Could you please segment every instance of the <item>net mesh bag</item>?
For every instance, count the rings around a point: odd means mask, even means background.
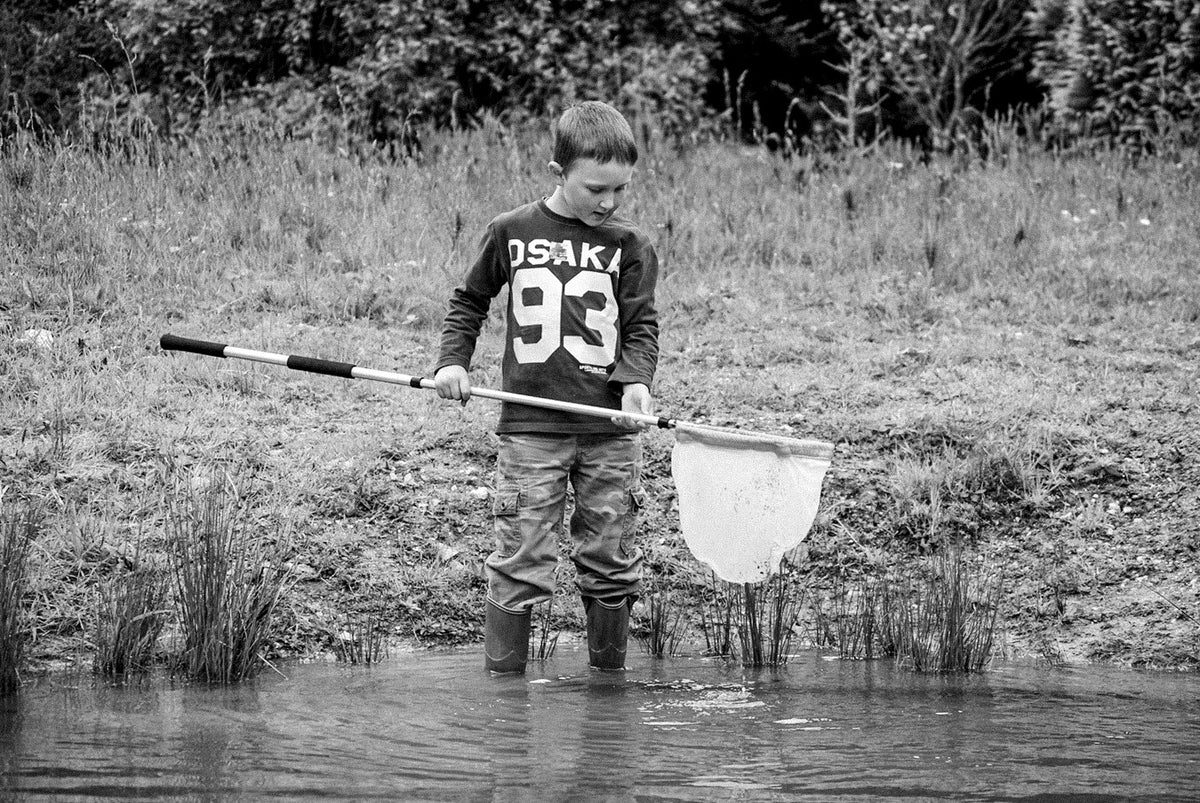
[[[712,569],[719,578],[732,583],[760,582],[778,570],[782,556],[805,538],[816,516],[823,479],[832,459],[833,445],[827,442],[777,437],[679,422],[672,454],[672,473],[678,496],[681,527],[684,539],[694,556]]]

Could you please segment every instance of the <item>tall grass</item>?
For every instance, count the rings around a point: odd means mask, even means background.
[[[778,666],[788,663],[793,642],[796,636],[806,594],[786,560],[778,572],[760,583],[730,584],[711,576],[709,602],[701,618],[708,652],[715,655],[725,655],[749,667]]]
[[[0,696],[16,692],[20,685],[20,676],[28,635],[26,628],[25,604],[26,580],[30,551],[39,527],[39,518],[32,508],[26,508],[22,511],[6,508],[0,514]]]
[[[828,617],[836,634],[833,638],[843,659],[870,659],[896,654],[887,617],[889,594],[886,586],[869,579],[854,587],[849,587],[844,583],[838,583],[832,596],[834,608],[832,616]]]
[[[700,612],[700,625],[705,644],[704,653],[711,656],[732,656],[736,655],[737,621],[737,606],[735,595],[731,589],[740,588],[717,580],[714,573],[709,572],[708,586]]]
[[[94,669],[97,673],[118,677],[147,671],[153,667],[160,636],[173,611],[167,606],[170,583],[170,576],[149,566],[125,572],[99,590],[95,644]]]
[[[265,664],[266,650],[276,605],[290,578],[282,565],[280,533],[267,521],[250,522],[232,481],[217,481],[200,491],[179,491],[171,508],[170,537],[174,558],[175,592],[180,616],[183,644],[175,658],[175,669],[191,677],[210,682],[230,683],[249,677]]]
[[[960,548],[953,547],[932,560],[927,578],[913,583],[888,600],[885,614],[898,663],[919,672],[972,672],[982,670],[990,662],[1000,604],[1002,584],[999,579],[973,578],[971,566],[964,559]]]
[[[354,665],[367,665],[378,664],[388,656],[388,640],[387,617],[372,607],[368,607],[365,611],[347,617],[342,628],[335,635],[333,644],[335,659]]]
[[[645,650],[650,656],[658,658],[675,655],[684,637],[683,608],[669,591],[655,591],[645,596],[646,621],[645,632],[641,639]]]
[[[745,666],[777,666],[787,664],[800,617],[805,595],[795,578],[788,573],[785,564],[778,573],[759,584],[743,584],[738,613],[738,629],[741,662]]]
[[[552,657],[557,647],[560,631],[553,627],[553,618],[554,595],[543,605],[538,606],[539,610],[532,623],[530,640],[531,648],[528,654],[535,660],[546,660]]]
[[[981,671],[989,664],[996,635],[1003,585],[1000,577],[977,573],[977,567],[964,557],[961,547],[955,545],[932,557],[901,570],[895,570],[885,579],[866,577],[853,587],[839,586],[833,594],[835,610],[832,614],[840,656],[849,659],[870,659],[876,657],[893,657],[901,666],[924,673]]]

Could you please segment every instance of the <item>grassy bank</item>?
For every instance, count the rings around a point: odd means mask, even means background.
[[[988,163],[919,161],[901,150],[820,164],[718,145],[680,153],[665,145],[647,148],[630,205],[660,248],[663,356],[656,391],[661,411],[680,418],[837,442],[819,519],[794,562],[813,605],[836,609],[835,593],[860,579],[899,573],[919,555],[958,542],[983,575],[1003,575],[1000,648],[1048,662],[1095,660],[1142,666],[1195,667],[1200,653],[1198,390],[1200,379],[1197,162],[1029,154],[999,137],[1002,155]],[[437,643],[480,638],[483,587],[478,568],[487,551],[495,408],[480,400],[460,409],[426,392],[298,374],[279,368],[160,352],[164,332],[411,373],[429,369],[445,300],[491,215],[547,191],[547,142],[491,129],[430,142],[422,161],[402,163],[247,137],[165,148],[136,145],[106,154],[11,141],[3,152],[1,184],[0,480],[6,506],[35,501],[45,517],[29,559],[26,615],[35,662],[91,652],[98,597],[124,573],[168,553],[170,488],[234,477],[263,532],[285,529],[290,582],[278,602],[270,654],[335,652],[364,630]],[[648,433],[646,539],[653,585],[682,599],[703,594],[709,582],[681,542],[669,473],[670,434]],[[477,359],[476,382],[498,386],[499,318],[494,316]],[[564,600],[553,608],[553,627],[577,627],[581,620],[563,567]],[[167,623],[162,640],[178,637],[178,621]]]

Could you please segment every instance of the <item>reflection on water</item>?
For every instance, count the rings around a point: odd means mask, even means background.
[[[1200,787],[1200,678],[1193,675],[1149,675],[1110,669],[1045,670],[1005,665],[981,676],[956,678],[918,676],[895,670],[888,662],[839,662],[808,652],[780,670],[751,671],[708,659],[636,659],[624,675],[590,672],[580,651],[562,650],[523,678],[491,678],[482,670],[479,649],[402,654],[371,668],[324,664],[287,666],[247,683],[227,688],[178,684],[163,679],[117,688],[84,678],[68,689],[62,677],[43,681],[0,703],[0,794],[28,799],[254,799],[559,800],[823,800],[866,799],[1044,800],[1070,796],[1082,800],[1194,800]]]

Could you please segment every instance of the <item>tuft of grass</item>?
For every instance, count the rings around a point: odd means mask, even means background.
[[[177,491],[170,510],[170,545],[174,556],[175,588],[184,644],[174,660],[175,669],[191,677],[209,682],[230,683],[250,677],[266,662],[262,654],[267,645],[276,605],[290,578],[278,559],[278,540],[261,531],[254,532],[247,519],[247,512],[231,480],[217,480],[198,492]]]
[[[378,664],[388,656],[388,631],[385,619],[378,611],[369,608],[359,614],[350,616],[336,635],[334,641],[334,653],[337,660],[354,665],[365,665]]]
[[[839,650],[839,655],[843,660],[854,659],[870,660],[879,656],[894,655],[894,646],[889,638],[890,632],[885,612],[888,608],[888,591],[886,586],[865,579],[857,588],[848,589],[841,585],[834,595],[835,613],[830,617],[832,626],[836,633],[835,640]]]
[[[786,561],[778,573],[760,583],[729,584],[712,577],[710,603],[701,617],[708,654],[729,656],[750,667],[786,665],[802,611],[805,596],[794,573],[789,572]]]
[[[20,685],[20,674],[27,637],[24,625],[24,598],[29,554],[39,526],[39,516],[33,509],[27,508],[23,511],[9,510],[0,515],[0,696],[16,692]]]
[[[151,568],[140,568],[121,574],[111,585],[101,588],[98,598],[93,668],[96,673],[116,677],[143,672],[152,668],[159,638],[172,613],[170,608],[164,607],[169,592],[170,576]]]
[[[839,650],[841,659],[893,658],[901,665],[918,672],[973,672],[983,670],[990,660],[999,613],[1003,582],[991,577],[978,578],[957,544],[905,571],[892,572],[882,579],[867,575],[851,588],[839,583],[832,592],[832,614],[818,613],[817,618]]]
[[[883,596],[883,614],[897,661],[902,665],[918,672],[974,672],[983,670],[990,660],[995,636],[1002,585],[999,579],[973,579],[972,568],[964,558],[960,547],[955,546],[931,559],[924,579],[910,582]]]
[[[554,597],[552,595],[550,599],[545,605],[540,607],[540,611],[534,622],[531,632],[531,648],[529,654],[531,658],[538,660],[546,660],[552,657],[556,649],[558,639],[560,634],[558,630],[552,630],[551,625],[554,601]]]
[[[709,581],[705,603],[701,610],[701,628],[705,641],[705,654],[712,656],[733,656],[736,652],[734,642],[736,617],[734,596],[729,591],[729,586],[717,580],[714,574],[710,572]]]
[[[779,666],[788,663],[790,649],[803,606],[805,594],[784,564],[779,572],[761,583],[742,585],[737,616],[741,663],[745,666]]]
[[[647,629],[642,641],[646,652],[653,657],[658,658],[676,655],[684,634],[681,628],[683,608],[670,592],[661,591],[649,594],[645,599],[647,611]]]

